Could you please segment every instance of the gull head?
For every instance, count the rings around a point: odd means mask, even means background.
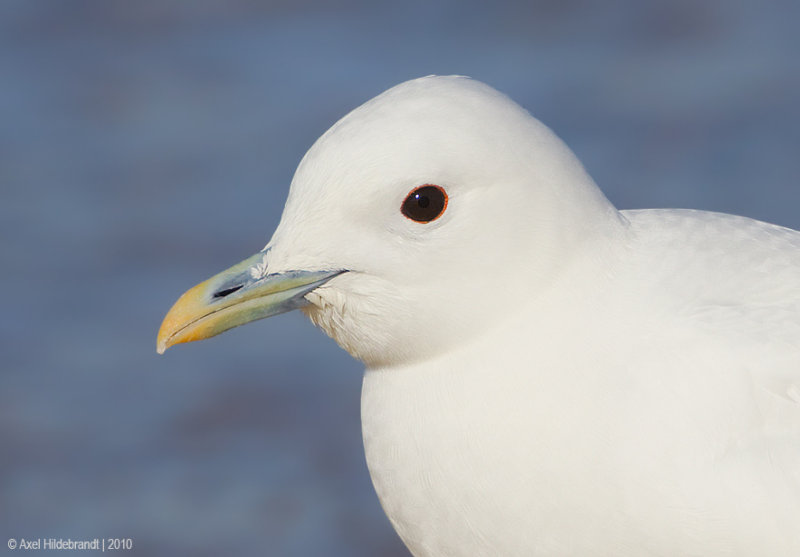
[[[263,251],[189,290],[176,303],[165,318],[157,341],[160,353],[172,344],[205,338],[250,321],[299,308],[352,355],[372,367],[390,366],[433,357],[486,330],[550,287],[585,237],[598,232],[615,212],[569,149],[546,127],[510,99],[483,83],[464,77],[429,76],[397,85],[349,113],[318,139],[303,158],[295,174],[280,223]]]

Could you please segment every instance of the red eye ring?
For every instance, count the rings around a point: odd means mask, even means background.
[[[429,223],[439,218],[445,211],[447,207],[449,199],[447,194],[443,188],[437,185],[431,184],[424,184],[424,185],[414,188],[406,197],[401,207],[401,211],[404,216],[416,222],[423,223]]]

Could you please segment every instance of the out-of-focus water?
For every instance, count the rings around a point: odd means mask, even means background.
[[[10,0],[0,5],[0,404],[0,539],[132,537],[136,556],[209,555],[387,556],[406,554],[374,496],[362,455],[359,419],[360,366],[296,313],[259,322],[206,342],[155,354],[155,335],[163,314],[184,289],[262,248],[277,224],[294,167],[311,143],[343,114],[396,82],[431,73],[472,75],[509,94],[559,133],[572,146],[609,197],[621,208],[660,206],[701,208],[742,214],[800,228],[800,28],[800,3],[751,0],[669,1],[408,2],[222,2],[138,1],[71,2]]]

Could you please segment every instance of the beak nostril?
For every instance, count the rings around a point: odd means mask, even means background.
[[[222,298],[227,296],[237,291],[243,287],[243,285],[238,285],[233,287],[225,289],[218,291],[213,294],[213,298]]]

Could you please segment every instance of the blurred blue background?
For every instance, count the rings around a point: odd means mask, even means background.
[[[0,315],[0,537],[133,537],[135,555],[249,556],[253,555],[342,556],[407,555],[374,496],[362,454],[359,419],[361,367],[298,313],[262,321],[202,343],[174,348],[159,358],[154,339],[162,316],[181,291],[263,247],[277,224],[295,165],[315,139],[346,112],[397,82],[431,73],[472,75],[505,92],[554,129],[574,149],[605,192],[620,207],[690,207],[738,213],[800,229],[800,3],[752,0],[460,2],[273,1],[3,1],[0,5],[0,283],[3,299]]]

